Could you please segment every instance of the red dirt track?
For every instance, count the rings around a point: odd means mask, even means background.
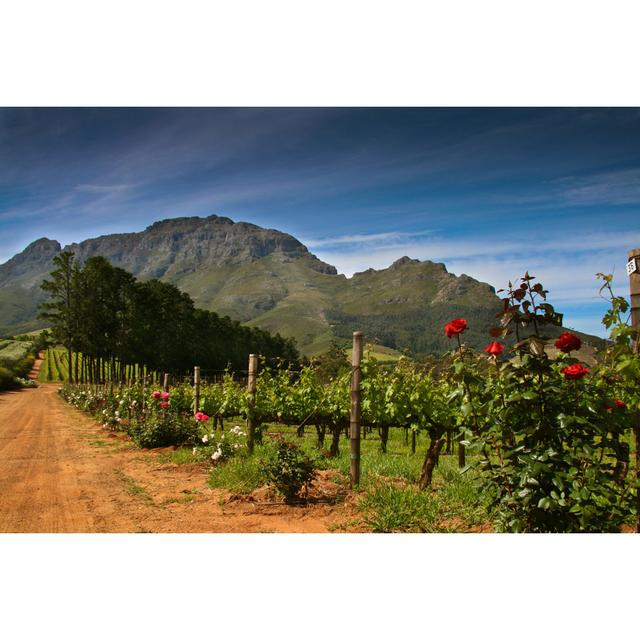
[[[259,490],[254,497],[235,499],[227,492],[207,488],[208,465],[180,465],[161,463],[158,452],[137,450],[127,437],[106,431],[92,419],[64,402],[57,394],[58,385],[41,384],[38,388],[0,394],[0,532],[84,532],[221,532],[230,533],[253,532],[327,532],[335,529],[348,515],[346,506],[321,503],[289,507],[265,497],[265,490]]]

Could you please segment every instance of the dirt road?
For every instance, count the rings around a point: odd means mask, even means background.
[[[0,394],[0,532],[227,532],[328,532],[345,519],[343,507],[327,504],[293,507],[257,500],[232,499],[227,492],[207,488],[208,469],[206,465],[179,465],[162,463],[158,452],[138,450],[125,436],[108,432],[87,416],[64,402],[57,394],[58,385],[42,384],[38,388]]]

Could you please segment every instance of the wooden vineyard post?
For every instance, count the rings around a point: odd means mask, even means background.
[[[248,373],[247,390],[249,394],[249,403],[247,421],[247,445],[248,451],[251,455],[254,451],[255,437],[255,432],[256,424],[254,412],[256,400],[256,387],[257,367],[258,363],[256,354],[250,354],[248,364]]]
[[[351,488],[360,484],[360,446],[361,392],[360,388],[361,380],[361,365],[363,349],[363,333],[358,331],[353,333],[352,366],[351,393],[350,426],[350,474]]]
[[[163,385],[163,390],[164,392],[168,392],[169,388],[169,374],[167,373],[164,374]]]
[[[200,367],[195,365],[194,370],[194,413],[200,412]]]
[[[640,248],[629,250],[628,257],[628,263],[627,270],[629,274],[630,284],[631,319],[632,327],[637,331],[634,343],[634,351],[640,357]],[[635,471],[636,481],[640,482],[640,412],[636,412],[634,427],[635,453]],[[637,516],[636,527],[636,533],[640,533],[640,489],[638,487],[636,497],[636,512]]]

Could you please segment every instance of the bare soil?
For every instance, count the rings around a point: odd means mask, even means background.
[[[141,451],[125,436],[107,431],[92,419],[68,404],[57,395],[58,385],[42,383],[38,388],[0,394],[0,532],[82,533],[151,532],[210,532],[233,533],[251,532],[324,533],[334,531],[356,531],[352,501],[346,498],[344,479],[336,477],[334,472],[322,472],[306,503],[286,505],[264,487],[246,497],[207,487],[208,465],[179,465],[162,462],[159,450]],[[38,377],[39,359],[30,377]]]

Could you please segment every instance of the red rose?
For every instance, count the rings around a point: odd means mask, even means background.
[[[165,401],[164,401],[160,403],[160,407],[165,408],[167,408],[169,405],[169,403]]]
[[[503,350],[504,350],[505,346],[498,342],[494,341],[484,349],[484,353],[485,352],[491,355],[496,356],[500,355]]]
[[[560,373],[564,373],[565,379],[571,380],[575,380],[579,379],[585,375],[590,373],[590,369],[581,364],[577,363],[563,368]]]
[[[459,318],[460,319],[453,319],[450,323],[446,324],[444,330],[447,337],[450,338],[456,335],[460,334],[467,329],[467,321],[463,319]]]
[[[578,350],[581,346],[581,340],[575,335],[569,332],[563,332],[559,337],[555,343],[556,348],[563,352],[568,353],[573,350]]]
[[[625,402],[619,399],[615,399],[614,402],[615,406],[618,408],[625,408],[626,406]]]

